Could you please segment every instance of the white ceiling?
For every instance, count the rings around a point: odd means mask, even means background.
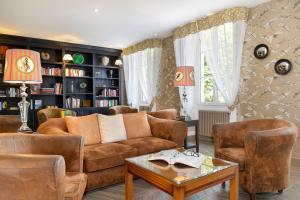
[[[223,9],[238,6],[246,6],[251,7],[261,3],[266,2],[266,0],[46,0],[0,0],[0,33],[18,35],[46,39],[108,47],[117,48],[123,48],[129,45],[147,38],[168,36],[174,28],[205,15],[210,14]],[[99,12],[94,12],[95,8],[98,8]]]

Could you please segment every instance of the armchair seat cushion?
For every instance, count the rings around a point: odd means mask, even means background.
[[[99,144],[87,146],[84,149],[84,171],[87,172],[92,172],[96,171],[110,168],[122,165],[124,164],[124,159],[130,157],[136,156],[137,154],[137,150],[127,145],[116,143],[102,143],[104,144]]]
[[[137,149],[138,155],[142,155],[157,152],[162,150],[176,148],[177,144],[176,143],[169,140],[167,140],[155,137],[142,137],[144,138],[139,138],[129,139],[124,141],[118,142],[120,143],[131,146],[132,147],[136,149]]]
[[[66,172],[65,183],[65,200],[81,200],[83,196],[86,186],[87,182],[87,178],[86,174],[77,172]]]
[[[245,168],[245,152],[244,148],[221,148],[219,149],[218,149],[216,153],[217,153],[218,157],[219,158],[233,162],[238,163],[240,171],[243,171]]]

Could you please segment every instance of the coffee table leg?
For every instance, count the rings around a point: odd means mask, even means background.
[[[239,198],[239,176],[238,172],[239,174],[238,167],[235,171],[235,175],[234,176],[230,181],[230,200],[238,200]]]
[[[125,200],[132,200],[133,198],[133,192],[132,194],[133,186],[133,176],[130,172],[129,174],[128,168],[129,167],[125,166]]]
[[[180,187],[174,187],[173,192],[173,200],[184,200],[184,188]]]

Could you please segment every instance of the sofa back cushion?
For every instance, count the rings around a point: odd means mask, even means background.
[[[77,135],[81,135],[84,139],[84,143],[85,145],[89,145],[96,144],[101,142],[101,140],[98,122],[98,114],[94,114],[90,115],[82,116],[78,117],[74,117],[68,116],[64,118],[69,133]]]
[[[119,114],[110,116],[99,114],[98,117],[99,123],[99,127],[101,138],[101,142],[103,143],[107,143],[120,141],[125,140],[127,139],[126,132],[125,128],[122,114]]]
[[[123,117],[127,135],[128,140],[129,139],[133,138],[137,138],[151,136],[151,132],[150,125],[149,125],[146,112],[138,112],[140,113],[135,113],[123,114]]]

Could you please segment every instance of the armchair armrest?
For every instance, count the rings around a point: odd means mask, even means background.
[[[69,135],[67,127],[63,118],[54,118],[46,121],[39,126],[37,132],[43,134],[60,135]]]
[[[177,143],[178,148],[183,146],[184,140],[187,135],[187,124],[184,122],[174,120],[162,119],[156,118],[148,115],[148,120],[150,125],[151,131],[153,136],[173,141]]]
[[[252,190],[256,192],[260,192],[260,188],[266,187],[272,183],[269,187],[280,188],[285,189],[288,185],[289,179],[292,149],[297,137],[297,128],[294,124],[290,127],[284,127],[271,130],[257,131],[249,131],[245,138],[245,174],[251,174],[251,180],[246,184],[249,184],[248,188],[252,188]]]
[[[33,154],[59,155],[61,155],[64,157],[66,165],[66,170],[69,172],[82,172],[83,170],[83,146],[84,144],[83,139],[81,136],[73,135],[43,135],[37,134],[32,138],[31,145],[31,150]]]
[[[13,199],[36,200],[64,200],[65,180],[65,164],[64,160],[62,156],[54,155],[40,155],[10,154],[2,155],[0,157],[0,180],[1,184],[0,191],[0,199]]]

